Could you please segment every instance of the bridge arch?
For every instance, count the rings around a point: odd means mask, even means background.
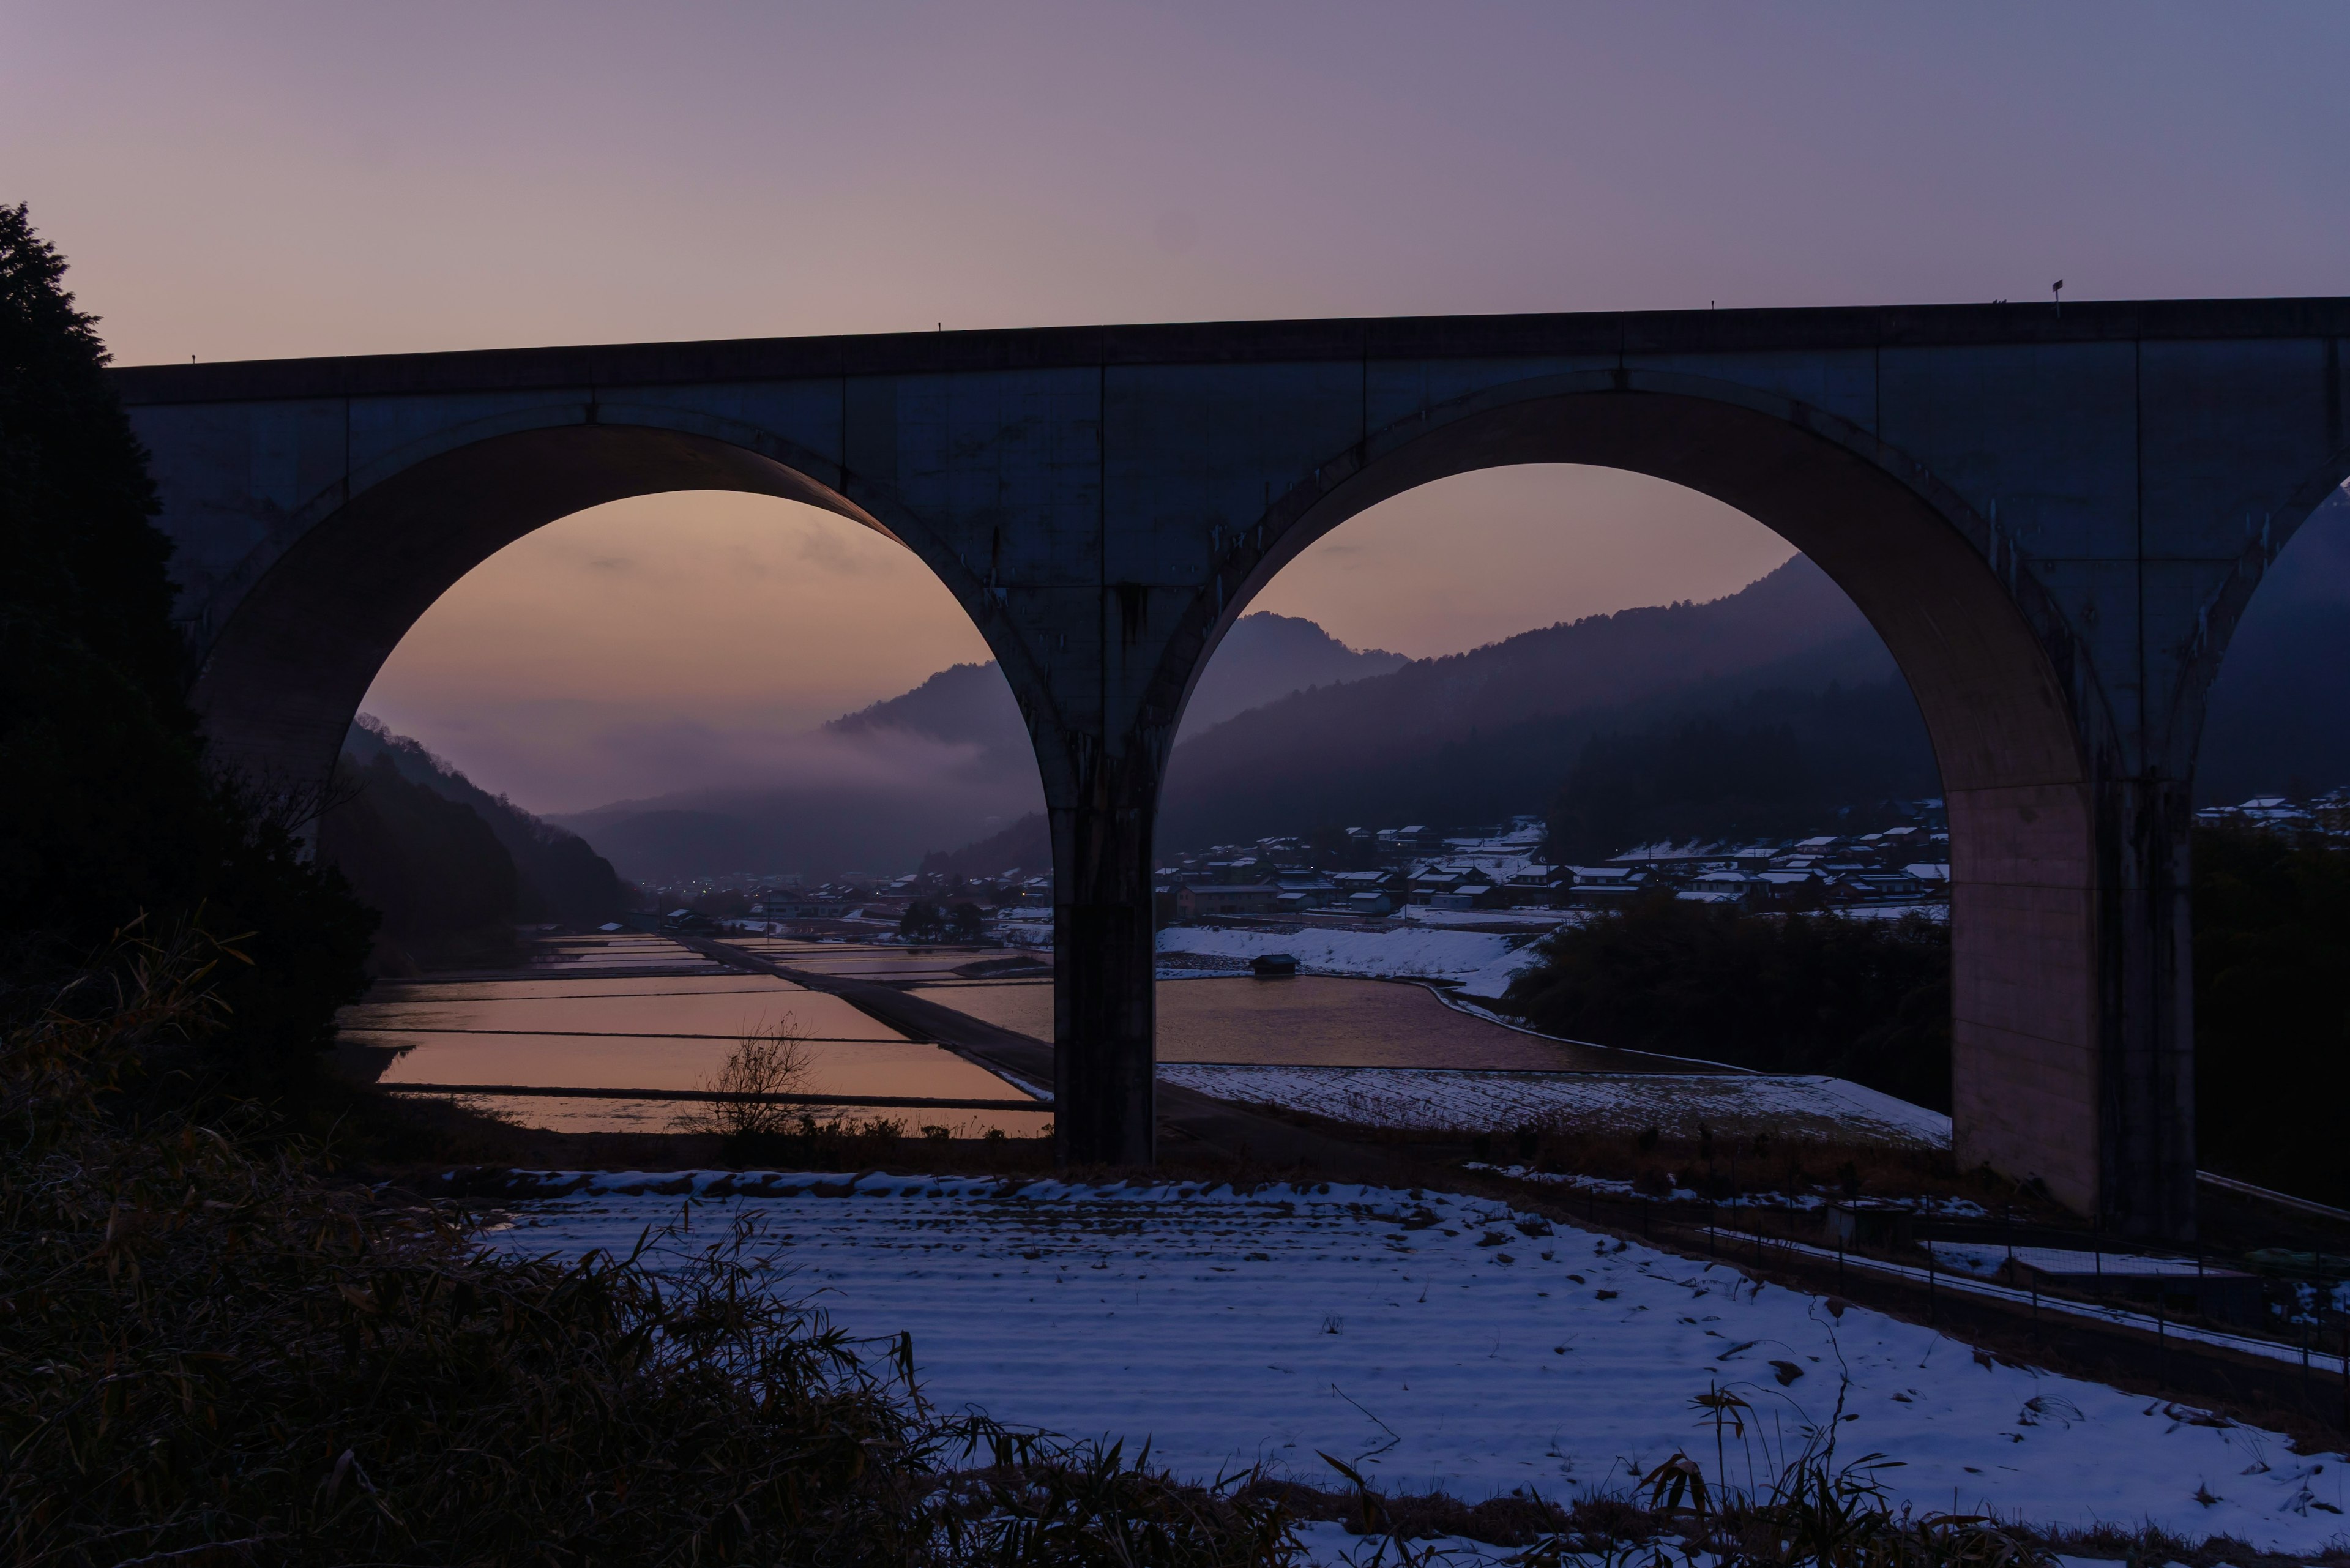
[[[585,421],[577,404],[451,428],[368,467],[282,520],[196,610],[201,658],[192,693],[215,760],[258,780],[301,784],[327,777],[369,686],[408,629],[468,571],[535,529],[593,506],[639,495],[700,490],[734,491],[798,502],[843,516],[908,547],[954,594],[1017,685],[1029,662],[1024,645],[993,624],[994,599],[885,487],[861,484],[851,500],[834,465],[754,428],[686,411],[605,404]]]
[[[2183,779],[2193,780],[2199,762],[2210,697],[2234,638],[2273,565],[2320,509],[2329,506],[2350,508],[2350,443],[2345,443],[2317,470],[2304,476],[2268,507],[2251,497],[2241,510],[2262,520],[2250,530],[2244,546],[2218,591],[2199,618],[2188,658],[2182,661],[2168,728],[2175,753],[2173,765]]]
[[[1668,372],[1612,371],[1528,379],[1409,415],[1338,453],[1241,533],[1157,676],[1170,732],[1212,648],[1274,576],[1306,547],[1367,507],[1428,482],[1472,470],[1528,462],[1578,463],[1640,472],[1713,496],[1775,530],[1835,580],[1880,634],[1917,697],[1942,772],[1950,816],[1953,889],[1954,1103],[1959,1158],[2045,1181],[2057,1197],[2083,1210],[2153,1229],[2176,1228],[2175,1205],[2192,1199],[2191,1097],[2183,1067],[2163,1106],[2125,1105],[2139,1095],[2118,1060],[2135,1046],[2112,1026],[2128,992],[2174,979],[2122,973],[2113,929],[2126,863],[2116,854],[2095,781],[2109,771],[2118,744],[2105,696],[2074,650],[2070,628],[1988,520],[1916,461],[1842,419],[1750,388]],[[2102,1129],[2094,1147],[2055,1133],[2086,1125]]]

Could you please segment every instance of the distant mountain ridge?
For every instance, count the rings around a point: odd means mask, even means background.
[[[992,753],[1016,744],[1024,757],[1028,745],[1024,723],[1009,685],[993,661],[983,663],[959,663],[931,676],[910,691],[826,722],[822,730],[835,735],[859,736],[894,730],[923,735],[952,744],[972,744]]]
[[[1527,632],[1462,654],[1415,661],[1390,674],[1290,697],[1239,715],[1176,747],[1161,810],[1159,838],[1170,849],[1333,826],[1486,821],[1543,808],[1593,736],[1719,709],[1763,691],[1807,692],[1899,681],[1895,665],[1867,622],[1821,569],[1799,556],[1738,593],[1713,601],[1627,609]]]
[[[1329,826],[1478,822],[1544,810],[1592,741],[1717,717],[1746,724],[1766,710],[1834,759],[1822,787],[1935,793],[1931,752],[1904,681],[1871,627],[1822,571],[1800,556],[1737,593],[1711,601],[1634,608],[1533,630],[1461,654],[1419,660],[1347,646],[1306,619],[1258,613],[1238,620],[1197,682],[1175,746],[1159,825],[1159,843],[1171,850]],[[1024,722],[993,664],[960,664],[811,732],[802,775],[767,788],[688,792],[563,816],[632,878],[662,882],[733,870],[910,870],[930,851],[957,855],[1001,834],[1034,847],[1035,829],[1021,823],[1043,806]],[[2324,673],[2350,668],[2350,500],[2338,493],[2313,516],[2273,567],[2214,690],[2197,791],[2205,801],[2350,781],[2350,684]],[[1867,714],[1863,733],[1831,742],[1822,714]],[[1840,689],[1851,701],[1822,704],[1812,700]]]
[[[648,800],[619,802],[555,820],[594,839],[634,879],[666,882],[727,871],[896,872],[911,868],[926,852],[985,837],[1043,808],[1042,794],[1025,724],[1007,683],[993,662],[952,665],[907,691],[833,720],[809,734],[801,776],[762,787],[682,792]],[[1355,650],[1307,620],[1263,613],[1244,617],[1231,629],[1187,711],[1187,735],[1209,718],[1310,687],[1323,688],[1402,667],[1403,656],[1378,649]]]
[[[1242,618],[1226,635],[1194,685],[1179,731],[1178,744],[1234,716],[1302,691],[1354,682],[1393,672],[1411,662],[1402,655],[1378,649],[1354,649],[1310,619],[1258,612]]]
[[[1631,609],[1531,631],[1465,653],[1419,660],[1347,647],[1306,620],[1260,614],[1238,621],[1201,679],[1173,754],[1158,836],[1170,849],[1331,826],[1476,821],[1543,809],[1595,734],[1645,726],[1773,691],[1805,692],[1898,681],[1889,657],[1858,612],[1819,568],[1799,556],[1738,593],[1712,601]],[[699,792],[616,805],[559,820],[594,839],[633,878],[659,881],[733,870],[910,870],[925,854],[1000,835],[1043,805],[1024,722],[995,667],[965,663],[940,672],[911,691],[835,720],[809,738],[837,776],[756,790]],[[1201,721],[1243,702],[1218,723]]]

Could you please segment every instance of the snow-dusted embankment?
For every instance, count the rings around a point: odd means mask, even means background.
[[[1203,1189],[1196,1184],[1097,1188],[925,1177],[598,1177],[568,1197],[522,1203],[492,1244],[524,1253],[629,1251],[641,1231],[689,1215],[691,1231],[665,1244],[700,1247],[743,1213],[761,1220],[776,1250],[775,1289],[809,1298],[855,1334],[910,1332],[928,1396],[943,1409],[983,1408],[1006,1422],[1152,1441],[1154,1459],[1202,1480],[1256,1459],[1326,1484],[1324,1449],[1399,1490],[1439,1486],[1472,1498],[1523,1485],[1560,1497],[1615,1488],[1680,1449],[1714,1467],[1714,1433],[1693,1419],[1690,1398],[1722,1386],[1753,1404],[1742,1438],[1725,1434],[1731,1480],[1742,1485],[1813,1429],[1833,1429],[1842,1457],[1880,1453],[1901,1466],[1880,1473],[1896,1498],[1922,1511],[1981,1510],[2041,1524],[2157,1523],[2194,1540],[2226,1532],[2260,1549],[2309,1552],[2339,1535],[2350,1497],[2339,1455],[2296,1456],[2279,1434],[2213,1421],[2159,1400],[2002,1364],[1927,1328],[1748,1281],[1734,1271],[1527,1220],[1486,1200],[1369,1189]],[[691,1200],[716,1184],[761,1194]]]
[[[1516,958],[1531,961],[1531,952],[1522,952],[1526,937],[1465,931],[1406,928],[1384,931],[1309,929],[1284,933],[1253,929],[1204,926],[1173,926],[1159,932],[1159,950],[1245,961],[1270,953],[1285,952],[1295,956],[1305,971],[1378,978],[1462,978]]]
[[[1721,1130],[1767,1129],[1775,1136],[1860,1138],[1941,1147],[1950,1141],[1949,1117],[1836,1077],[1731,1073],[1545,1073],[1478,1070],[1162,1063],[1159,1079],[1227,1100],[1274,1106],[1364,1126],[1471,1132],[1565,1122],[1594,1130],[1636,1132],[1649,1126],[1677,1131],[1701,1122]]]

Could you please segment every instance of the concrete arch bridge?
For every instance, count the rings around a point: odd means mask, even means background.
[[[114,373],[159,483],[210,741],[224,761],[283,779],[322,777],[373,675],[417,616],[471,567],[527,531],[581,508],[647,492],[733,488],[826,507],[905,544],[951,589],[996,653],[1035,737],[1056,861],[1056,1127],[1066,1159],[1147,1163],[1153,1147],[1151,835],[1162,774],[1185,697],[1218,639],[1283,564],[1351,514],[1412,486],[1474,468],[1530,462],[1616,465],[1704,491],[1768,524],[1825,569],[1876,626],[1916,691],[1945,778],[1953,842],[1956,1147],[2128,1231],[2180,1234],[2191,1228],[2194,1157],[2186,848],[2191,780],[2205,696],[2232,630],[2270,560],[2350,470],[2350,298],[1381,319],[1023,330],[517,350],[124,369]]]

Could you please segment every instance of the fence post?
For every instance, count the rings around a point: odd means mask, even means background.
[[[2158,1385],[2167,1386],[2167,1326],[2165,1317],[2166,1303],[2163,1288],[2160,1282],[2162,1276],[2158,1273],[2154,1276],[2156,1282],[2158,1357]]]

